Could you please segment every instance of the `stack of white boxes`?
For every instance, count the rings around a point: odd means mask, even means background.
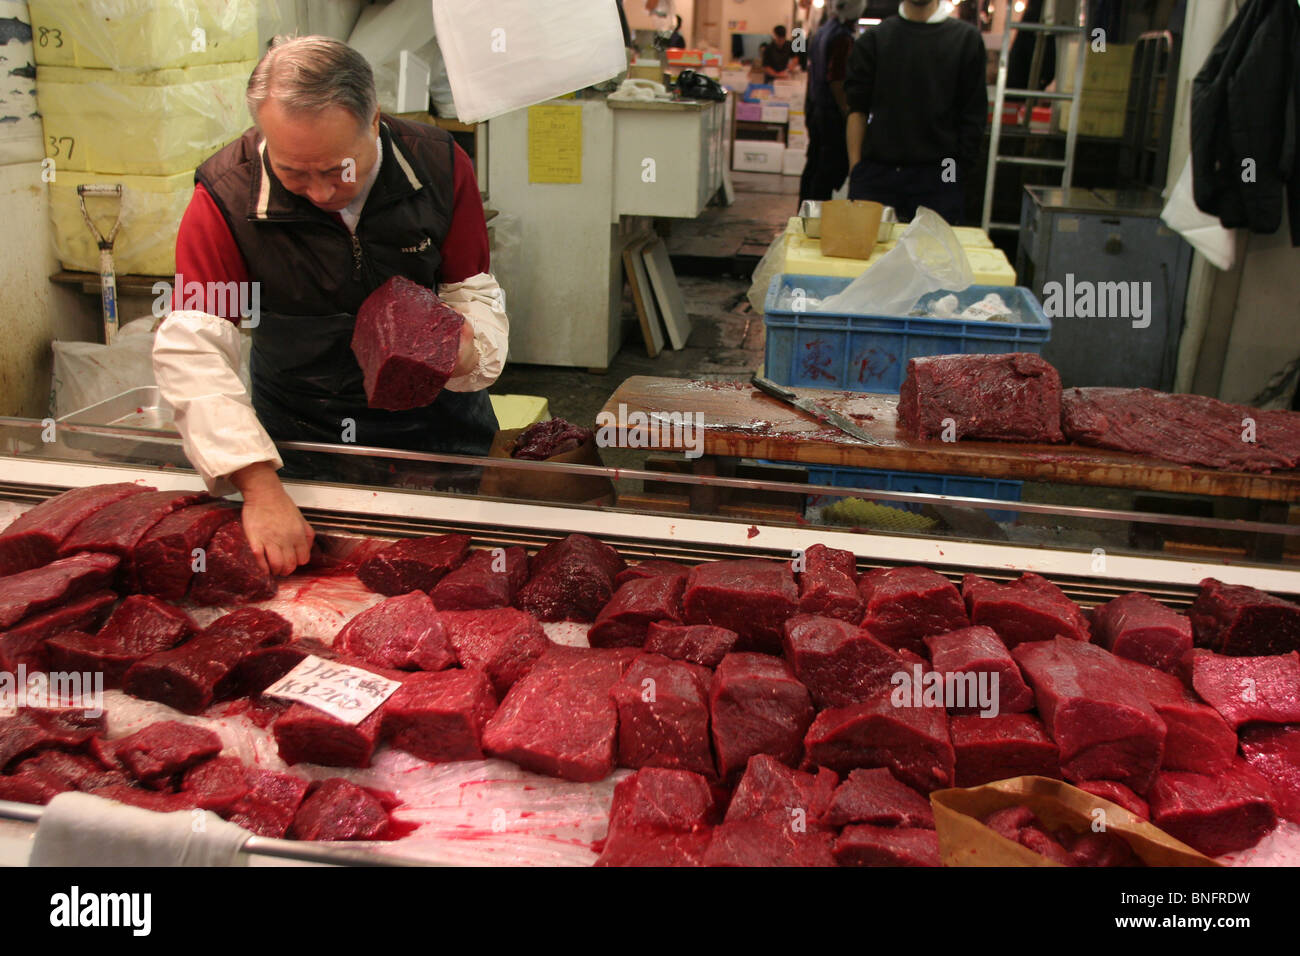
[[[782,159],[782,174],[789,176],[801,176],[805,165],[807,146],[807,130],[804,110],[805,104],[805,84],[799,81],[774,81],[775,98],[788,104],[786,120],[787,124],[787,133],[786,144]]]

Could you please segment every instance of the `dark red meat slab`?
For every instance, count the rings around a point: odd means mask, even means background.
[[[496,709],[497,701],[487,672],[477,667],[411,675],[383,705],[381,734],[392,746],[430,762],[482,759],[482,729]]]
[[[236,758],[217,756],[185,771],[180,789],[188,794],[197,807],[212,811],[227,818],[252,790],[249,768]]]
[[[811,823],[803,829],[796,829],[788,818],[766,816],[724,823],[713,829],[711,841],[703,859],[705,866],[755,867],[760,866],[835,866],[835,860],[831,853],[833,832]]]
[[[1017,713],[1031,710],[1034,705],[1034,695],[1025,682],[1016,662],[995,632],[989,627],[979,625],[925,638],[933,670],[945,675],[964,675],[985,673],[997,676],[997,705],[999,713]]]
[[[302,662],[308,656],[315,656],[327,660],[336,660],[340,655],[334,648],[312,639],[305,639],[290,643],[261,647],[247,652],[238,662],[217,684],[214,691],[214,699],[223,700],[257,695]]]
[[[60,545],[76,527],[100,509],[130,496],[155,491],[152,487],[126,483],[115,483],[72,489],[38,504],[15,519],[0,535],[0,576],[10,575],[47,564],[55,559]]]
[[[92,739],[103,734],[106,726],[104,716],[89,717],[83,711],[22,708],[14,715],[0,718],[0,773],[20,758],[48,749],[83,751]]]
[[[660,559],[647,559],[636,564],[628,566],[616,576],[614,582],[616,589],[620,588],[630,580],[645,578],[661,575],[674,575],[685,574],[689,572],[689,568],[676,562]]]
[[[726,779],[735,778],[743,771],[749,759],[756,754],[769,754],[787,765],[795,766],[800,761],[804,736],[815,714],[809,692],[784,660],[757,653],[729,653],[718,666],[710,690],[711,731],[719,775]]]
[[[387,595],[401,595],[415,590],[430,591],[442,577],[462,564],[469,551],[470,537],[462,534],[450,534],[441,536],[405,539],[392,544],[363,562],[356,575],[366,587],[373,591]]]
[[[530,614],[513,608],[439,612],[447,637],[463,667],[480,666],[487,671],[498,696],[502,696],[533,667],[538,658],[553,646],[537,619]]]
[[[382,840],[389,838],[390,821],[388,814],[380,800],[364,789],[342,778],[330,778],[318,784],[305,799],[294,817],[291,829],[291,837],[302,840],[327,841]]]
[[[36,805],[45,805],[57,795],[72,789],[64,780],[54,775],[42,772],[31,771],[7,776],[0,776],[0,800]]]
[[[892,675],[911,667],[889,647],[873,638],[868,631],[836,618],[813,615],[798,614],[785,622],[784,652],[797,677],[807,687],[817,708],[835,707],[862,701],[891,685]]]
[[[193,575],[195,549],[206,549],[214,533],[226,523],[239,520],[240,510],[223,501],[214,501],[179,509],[167,515],[149,530],[134,548],[130,564],[133,589],[169,600],[181,600],[186,596]]]
[[[709,562],[691,568],[683,603],[686,623],[719,626],[735,631],[739,636],[737,650],[780,653],[784,622],[798,610],[798,592],[789,563],[756,559],[741,559]]]
[[[878,640],[895,649],[907,649],[923,657],[926,653],[924,638],[969,626],[966,609],[956,588],[947,578],[927,568],[911,566],[899,568],[873,570],[863,575],[859,581],[859,588],[864,604],[864,615],[860,623]]]
[[[709,776],[714,774],[714,762],[709,740],[708,690],[713,674],[706,668],[653,654],[640,654],[610,691],[618,712],[618,765],[630,768],[655,767],[685,770]]]
[[[657,622],[680,622],[683,616],[682,601],[687,573],[683,567],[680,574],[652,576],[629,581],[615,592],[611,600],[600,612],[588,633],[589,644],[594,647],[639,647],[644,644],[649,624]]]
[[[678,625],[662,623],[651,623],[647,630],[647,637],[643,648],[646,652],[660,654],[671,658],[701,665],[711,669],[715,668],[732,649],[739,638],[733,630],[707,625]]]
[[[437,613],[434,603],[425,592],[418,590],[389,598],[355,616],[336,635],[334,645],[338,650],[380,667],[437,671],[457,664],[457,657],[447,637],[445,622]]]
[[[103,672],[105,687],[119,688],[126,672],[133,663],[150,654],[174,647],[195,633],[199,628],[185,612],[149,595],[129,595],[115,610],[96,636],[74,631],[56,635],[47,642],[46,649],[52,671]]]
[[[1198,648],[1187,653],[1182,664],[1184,674],[1198,695],[1214,708],[1234,730],[1249,722],[1282,724],[1300,722],[1300,653],[1250,657],[1231,657]]]
[[[860,823],[889,827],[935,828],[933,811],[929,802],[923,795],[900,781],[887,768],[853,769],[834,792],[830,805],[819,822],[832,827],[842,827],[849,824]]]
[[[218,529],[213,535],[206,550],[206,570],[194,574],[188,595],[195,603],[205,605],[239,604],[269,599],[276,593],[277,586],[273,577],[260,566],[245,535],[240,522],[229,522]]]
[[[1117,655],[1173,674],[1182,656],[1192,647],[1192,625],[1189,619],[1142,593],[1131,592],[1095,608],[1090,616],[1091,628],[1095,643]]]
[[[426,407],[434,401],[452,374],[459,356],[460,338],[464,316],[441,301],[431,290],[398,274],[392,277],[367,297],[359,309],[351,342],[351,348],[363,373],[363,383],[369,407],[394,411]]]
[[[516,606],[531,613],[541,621],[593,621],[613,595],[615,577],[625,568],[625,563],[614,549],[585,535],[572,534],[541,549],[530,562],[530,577],[516,595]]]
[[[638,771],[616,784],[611,805],[609,832],[611,836],[621,829],[684,832],[706,830],[714,821],[716,814],[715,799],[709,782],[704,776],[683,770],[649,767]]]
[[[511,761],[527,770],[583,783],[603,779],[615,766],[618,712],[610,693],[636,654],[629,649],[574,648],[554,645],[541,656],[528,674],[515,682],[484,729],[483,746],[486,753]]]
[[[1243,761],[1238,761],[1230,770],[1212,776],[1178,771],[1168,771],[1158,774],[1148,796],[1152,823],[1169,834],[1211,857],[1252,847],[1276,826],[1277,818],[1270,784]]]
[[[1067,780],[1113,779],[1124,783],[1140,794],[1146,792],[1163,758],[1166,727],[1137,683],[1117,659],[1097,646],[1059,636],[1055,640],[1021,644],[1011,651],[1034,689],[1039,713],[1060,750],[1060,767]]]
[[[1048,734],[1041,720],[1031,714],[1019,713],[1003,713],[993,717],[973,715],[954,715],[950,721],[950,735],[956,759],[955,782],[956,787],[972,787],[999,780],[1028,775],[1060,778],[1058,749]]]
[[[53,636],[68,631],[95,631],[105,619],[118,598],[116,593],[106,590],[92,593],[63,606],[29,617],[14,627],[0,633],[0,668],[15,674],[20,666],[26,666],[28,671],[45,670],[47,666],[46,643]]]
[[[44,750],[37,755],[22,761],[17,766],[15,772],[21,774],[39,773],[60,780],[62,790],[74,790],[88,792],[114,784],[130,785],[131,781],[121,770],[105,769],[100,762],[86,755],[58,750]]]
[[[528,426],[517,438],[510,457],[527,460],[545,460],[554,456],[575,450],[594,438],[593,432],[589,429],[573,424],[562,418],[554,418]]]
[[[868,824],[855,824],[846,827],[834,840],[833,855],[838,866],[923,867],[937,867],[941,865],[937,834],[933,828],[885,827]]]
[[[101,788],[92,792],[96,796],[159,813],[175,812],[195,809],[196,806],[190,794],[184,793],[163,792],[118,784]]]
[[[808,729],[804,744],[809,764],[824,766],[844,775],[857,768],[886,767],[903,782],[924,793],[953,785],[955,757],[949,734],[947,713],[940,707],[895,707],[891,700],[891,691],[885,690],[865,702],[822,711]]]
[[[1110,801],[1128,810],[1141,819],[1150,820],[1150,811],[1147,802],[1127,787],[1115,781],[1100,780],[1098,781],[1083,781],[1073,784],[1076,788]]]
[[[151,491],[141,494],[133,494],[98,509],[84,520],[64,539],[58,553],[62,557],[85,551],[112,553],[126,560],[143,536],[163,518],[174,511],[203,501],[207,496],[201,493],[187,493],[171,491]]]
[[[120,561],[117,556],[104,553],[83,553],[57,560],[47,565],[0,579],[0,630],[8,629],[27,618],[40,612],[72,601],[84,595],[110,586]]]
[[[517,592],[527,580],[529,561],[526,551],[517,545],[504,548],[475,550],[471,553],[461,566],[450,572],[437,582],[430,594],[439,610],[468,610],[507,607],[513,603]]]
[[[1038,355],[1030,353],[930,355],[909,359],[898,402],[898,426],[901,432],[923,439],[940,438],[948,440],[977,439],[1047,443],[1061,442],[1061,382],[1056,369]],[[951,419],[951,431],[946,430]]]
[[[1071,860],[1070,865],[1080,867],[1133,867],[1145,865],[1123,838],[1113,831],[1084,831],[1076,834],[1068,830],[1061,833],[1068,848]]]
[[[222,741],[213,731],[175,721],[164,721],[152,724],[124,738],[112,742],[114,756],[138,782],[153,789],[166,789],[170,784],[173,776],[217,755],[222,751]]]
[[[247,773],[252,788],[232,809],[225,819],[257,835],[278,838],[286,837],[297,811],[307,794],[308,782],[293,775],[256,768],[248,768]]]
[[[1091,637],[1088,622],[1081,609],[1061,591],[1039,575],[1028,573],[1005,586],[970,574],[963,576],[962,589],[971,624],[990,626],[1009,649],[1014,649],[1019,643],[1050,640],[1059,635],[1086,643]]]
[[[813,544],[803,554],[803,568],[798,576],[800,613],[817,614],[838,618],[856,624],[862,619],[863,601],[857,588],[856,559],[852,552],[829,548],[820,544]]]
[[[1166,734],[1162,769],[1213,774],[1227,768],[1233,761],[1237,748],[1237,735],[1214,708],[1202,702],[1175,676],[1133,661],[1117,658],[1138,685],[1166,725]]]
[[[1300,724],[1286,725],[1256,725],[1242,729],[1240,737],[1241,751],[1247,763],[1272,785],[1277,813],[1291,821],[1300,824]]]
[[[837,774],[825,768],[819,768],[815,774],[789,768],[766,753],[751,757],[728,805],[724,821],[731,822],[774,815],[786,826],[799,821],[803,824],[820,823],[831,804],[838,782]]]
[[[594,865],[600,867],[704,867],[704,857],[712,839],[711,831],[677,832],[654,829],[621,828],[604,841],[601,853]]]
[[[374,751],[380,739],[382,724],[382,706],[357,724],[349,724],[315,708],[296,702],[273,725],[272,729],[281,758],[288,764],[307,763],[329,766],[364,768],[370,766]]]
[[[1273,596],[1254,588],[1241,585],[1226,585],[1210,577],[1200,582],[1201,590],[1189,613],[1197,645],[1231,656],[1283,654],[1300,648],[1300,605]]]

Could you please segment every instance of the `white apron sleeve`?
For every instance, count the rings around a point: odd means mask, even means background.
[[[475,368],[464,375],[449,379],[445,387],[454,392],[470,392],[485,389],[495,382],[503,370],[508,348],[509,322],[505,309],[504,293],[493,276],[487,273],[480,273],[462,282],[438,285],[437,294],[446,304],[462,314],[474,332],[474,345],[478,359]]]
[[[240,339],[238,325],[228,320],[198,311],[175,311],[165,318],[157,332],[152,355],[155,375],[162,397],[174,408],[176,424],[182,438],[185,453],[212,495],[226,495],[236,490],[227,477],[246,466],[260,462],[270,462],[277,470],[283,463],[273,443],[256,416],[249,394],[239,377]]]

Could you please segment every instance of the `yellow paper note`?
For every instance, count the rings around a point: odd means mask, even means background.
[[[582,105],[541,105],[529,107],[528,147],[529,183],[582,183]]]

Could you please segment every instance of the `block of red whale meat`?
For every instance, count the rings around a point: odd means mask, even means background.
[[[36,805],[46,805],[58,794],[73,789],[66,781],[55,775],[40,771],[30,770],[0,777],[0,800]]]
[[[609,647],[620,646],[639,647],[644,644],[650,624],[658,622],[680,622],[683,616],[682,601],[687,573],[684,567],[679,574],[652,576],[629,581],[615,591],[611,599],[600,612],[588,633],[589,644],[594,647]]]
[[[805,867],[826,867],[836,865],[831,849],[834,832],[811,822],[801,829],[791,825],[791,821],[773,815],[722,823],[713,829],[712,838],[702,862],[706,866],[754,867],[758,866]]]
[[[543,548],[530,561],[530,577],[516,595],[515,603],[517,607],[530,613],[542,621],[593,621],[613,595],[615,577],[626,567],[624,561],[613,548],[583,534],[572,534]]]
[[[599,867],[699,867],[704,865],[704,856],[712,839],[711,830],[685,831],[668,831],[656,829],[622,828],[612,833],[602,844],[599,857],[593,865]],[[0,778],[0,787],[3,787],[4,778]]]
[[[1219,713],[1196,696],[1175,676],[1134,661],[1117,658],[1130,676],[1134,678],[1167,727],[1162,769],[1188,771],[1212,774],[1226,768],[1233,762],[1237,749],[1237,734]]]
[[[854,624],[860,622],[863,611],[863,602],[857,586],[856,559],[852,552],[814,544],[803,553],[802,571],[798,575],[800,613],[817,614],[839,618]]]
[[[878,640],[894,649],[906,649],[924,657],[926,653],[924,638],[966,627],[969,623],[961,597],[954,585],[942,575],[928,568],[910,566],[900,568],[878,569],[865,573],[857,583],[864,605],[864,615],[860,623]]]
[[[1095,643],[1120,657],[1173,673],[1182,657],[1192,646],[1193,633],[1190,620],[1143,593],[1131,592],[1095,608],[1089,618]]]
[[[716,812],[715,799],[710,783],[704,776],[683,770],[653,767],[647,767],[637,771],[616,784],[610,810],[610,835],[620,828],[683,832],[706,830],[715,820]]]
[[[1099,780],[1077,782],[1073,784],[1076,788],[1110,801],[1128,810],[1141,819],[1150,820],[1149,804],[1126,786],[1115,781]]]
[[[1195,644],[1229,656],[1280,654],[1300,649],[1300,605],[1281,599],[1249,586],[1225,584],[1212,578],[1200,581],[1201,589],[1189,613],[1195,638]]]
[[[486,670],[499,697],[503,695],[530,670],[543,653],[553,646],[537,619],[528,613],[514,608],[503,607],[490,609],[439,612],[448,640],[454,649],[460,664],[465,667],[480,666]]]
[[[1091,637],[1088,622],[1081,609],[1058,588],[1039,575],[1029,572],[1005,586],[971,574],[963,576],[962,589],[971,624],[990,626],[1010,650],[1022,642],[1048,641],[1059,635],[1086,643]]]
[[[40,503],[26,511],[8,525],[0,535],[0,576],[10,575],[49,563],[56,558],[60,545],[78,525],[100,509],[128,497],[156,490],[151,487],[129,483],[114,483],[72,489]]]
[[[125,773],[118,769],[106,769],[99,761],[88,755],[50,749],[22,761],[17,766],[15,772],[19,774],[30,773],[39,773],[59,779],[64,790],[70,789],[87,792],[115,784],[130,785],[131,781]]]
[[[525,550],[518,546],[473,550],[463,563],[440,579],[429,594],[439,610],[470,610],[507,607],[513,603],[517,592],[527,580],[529,559]]]
[[[784,622],[798,611],[798,591],[789,563],[754,559],[710,561],[696,566],[690,570],[684,599],[685,623],[714,625],[732,630],[739,635],[737,650],[780,653]]]
[[[1060,443],[1063,439],[1061,428],[1062,387],[1057,369],[1035,353],[1012,353],[935,355],[910,358],[898,398],[898,427],[901,432],[923,439],[944,438],[948,440],[975,439]]]
[[[423,590],[415,590],[385,600],[361,612],[341,628],[335,638],[334,645],[340,652],[353,655],[371,664],[398,669],[437,671],[455,665],[458,660],[446,633],[446,625],[429,596]]]
[[[833,793],[830,805],[822,816],[820,822],[831,827],[842,827],[849,824],[862,823],[878,826],[920,828],[933,830],[935,826],[933,811],[927,798],[899,780],[888,769],[882,768],[852,770]]]
[[[710,690],[710,709],[711,731],[719,775],[726,779],[734,779],[742,773],[750,757],[759,754],[768,754],[793,767],[801,759],[804,736],[815,714],[810,694],[784,660],[759,653],[734,652],[727,655],[717,667]]]
[[[63,541],[58,551],[60,558],[83,551],[112,553],[124,559],[129,558],[137,543],[163,518],[174,511],[203,501],[207,496],[201,493],[166,491],[148,491],[122,498],[96,510],[76,526]]]
[[[461,330],[465,318],[445,303],[431,290],[402,276],[393,276],[366,298],[358,311],[350,346],[363,373],[363,383],[369,407],[394,411],[426,407],[434,402],[454,370],[459,354]]]
[[[461,534],[449,534],[439,536],[403,539],[383,549],[363,562],[357,572],[357,576],[370,590],[387,595],[402,595],[414,590],[430,591],[444,575],[460,566],[469,552],[470,536]]]
[[[173,776],[217,755],[222,751],[222,743],[218,735],[208,729],[175,721],[163,721],[149,725],[126,737],[112,742],[114,756],[137,781],[152,789],[167,789]]]
[[[616,589],[621,587],[630,580],[655,576],[663,574],[670,575],[686,574],[689,568],[676,562],[659,559],[647,559],[633,565],[629,565],[617,575],[614,582]]]
[[[85,749],[92,739],[105,733],[106,723],[104,716],[90,717],[84,711],[71,709],[36,709],[25,707],[12,716],[0,716],[0,773],[18,759],[45,749],[80,751]]]
[[[675,659],[702,665],[714,669],[732,649],[739,638],[733,630],[707,625],[680,625],[663,622],[649,624],[643,649],[647,652],[660,654]]]
[[[1272,785],[1278,814],[1293,822],[1300,823],[1300,724],[1280,725],[1257,724],[1243,729],[1240,736],[1241,751],[1246,762]]]
[[[1028,775],[1060,778],[1058,747],[1049,736],[1041,720],[1032,714],[1018,713],[1000,713],[991,717],[976,715],[955,715],[950,720],[950,734],[956,760],[955,785],[959,787],[972,787],[999,780]]]
[[[1300,722],[1300,653],[1245,657],[1232,657],[1195,647],[1185,657],[1181,666],[1186,677],[1197,694],[1216,710],[1234,730],[1250,722],[1286,724]]]
[[[149,595],[130,595],[122,601],[96,636],[74,631],[56,635],[47,642],[46,649],[52,670],[75,672],[103,672],[105,687],[119,688],[126,672],[133,663],[151,654],[177,646],[200,630],[194,621],[182,610]]]
[[[383,840],[389,839],[390,823],[389,816],[380,800],[368,791],[342,778],[330,778],[319,783],[312,789],[295,814],[291,828],[291,837],[301,840],[326,841]]]
[[[838,866],[925,867],[937,867],[941,865],[937,834],[933,828],[901,827],[886,827],[867,824],[854,824],[845,827],[835,839],[833,845],[834,858]]]
[[[47,666],[46,643],[55,635],[69,631],[94,632],[107,617],[118,596],[114,591],[100,590],[66,604],[28,617],[13,627],[0,633],[0,670],[16,673],[21,665],[30,671],[45,670]]]
[[[510,457],[527,460],[545,460],[555,456],[576,450],[594,438],[592,430],[571,423],[562,418],[552,418],[529,426],[518,435]]]
[[[872,637],[867,630],[837,618],[801,613],[785,621],[783,646],[785,654],[799,680],[806,686],[818,708],[839,706],[864,700],[891,684],[892,675],[912,668],[894,650]]]
[[[281,758],[289,765],[305,762],[327,766],[364,768],[370,766],[374,751],[380,739],[382,722],[382,706],[355,725],[340,720],[325,712],[295,701],[271,727]]]
[[[707,668],[657,655],[642,653],[635,658],[623,676],[610,690],[618,712],[618,765],[631,768],[654,767],[685,770],[710,776],[714,773],[713,754],[710,746],[708,692],[713,674]]]
[[[997,676],[998,709],[1000,713],[1024,712],[1033,709],[1034,697],[1010,652],[991,628],[978,625],[925,638],[933,669],[944,675],[964,675],[985,673]],[[973,705],[959,710],[969,711],[979,708]]]
[[[259,564],[246,537],[240,522],[232,521],[220,527],[213,535],[206,550],[205,570],[193,574],[188,597],[196,603],[206,605],[238,604],[264,600],[274,596],[277,586],[274,577]]]
[[[151,528],[134,548],[130,563],[133,589],[169,600],[180,600],[185,597],[194,573],[196,549],[206,549],[216,531],[224,524],[239,520],[240,513],[238,509],[224,501],[214,501],[182,508],[170,513]]]
[[[57,560],[49,564],[0,579],[0,631],[5,630],[40,612],[68,603],[88,593],[110,587],[120,562],[117,556],[106,553],[82,553]]]
[[[308,781],[295,776],[246,765],[236,758],[216,757],[187,771],[183,777],[182,790],[196,806],[209,810],[259,836],[284,838],[308,789]]]
[[[383,705],[381,736],[394,747],[431,762],[482,759],[482,730],[496,709],[497,700],[487,673],[479,666],[438,672],[412,674]]]
[[[724,821],[732,822],[775,814],[786,823],[795,822],[795,812],[800,812],[799,823],[820,823],[831,804],[838,782],[837,774],[825,768],[819,768],[814,774],[789,767],[767,754],[760,754],[751,757],[728,805]]]
[[[1177,771],[1165,771],[1158,774],[1148,796],[1152,824],[1210,857],[1252,847],[1276,826],[1277,816],[1270,784],[1245,762],[1238,760],[1229,771],[1208,775]]]

